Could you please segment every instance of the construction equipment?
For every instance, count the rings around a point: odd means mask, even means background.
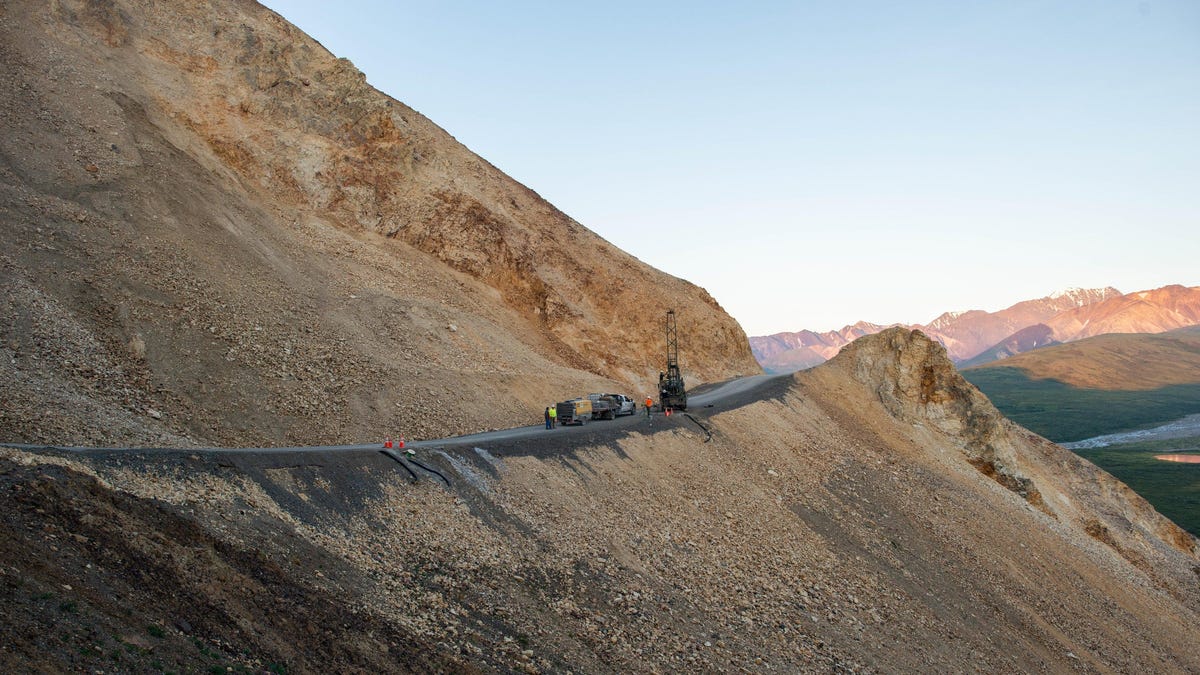
[[[687,406],[687,395],[678,362],[678,343],[675,313],[673,309],[668,311],[666,322],[667,350],[667,368],[665,372],[660,372],[659,385],[660,405],[663,409],[686,410]]]
[[[592,400],[585,398],[578,398],[567,401],[556,403],[558,423],[564,426],[569,425],[582,425],[593,418],[593,409]]]

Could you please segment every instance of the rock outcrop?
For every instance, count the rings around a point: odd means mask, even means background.
[[[859,382],[877,395],[881,404],[893,416],[908,423],[929,425],[953,440],[970,463],[995,480],[1041,508],[1046,508],[1036,484],[1021,472],[1013,427],[982,393],[961,376],[947,355],[945,348],[919,331],[895,327],[855,341],[830,362],[830,367],[845,369]]]
[[[1144,552],[1167,547],[1195,556],[1196,539],[1156,511],[1149,503],[1115,478],[1074,454],[1016,425],[1002,415],[982,393],[959,374],[941,346],[920,332],[897,327],[863,338],[850,345],[825,366],[848,374],[896,420],[937,431],[941,443],[952,445],[969,464],[1044,513],[1098,539],[1146,571],[1153,573]]]

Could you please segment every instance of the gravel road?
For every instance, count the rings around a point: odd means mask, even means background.
[[[508,454],[529,454],[542,456],[578,446],[610,441],[630,432],[663,429],[681,425],[696,424],[695,420],[716,412],[734,409],[757,400],[781,396],[792,376],[757,375],[697,387],[689,396],[689,416],[677,413],[670,418],[657,411],[648,420],[643,409],[633,415],[605,421],[595,421],[576,427],[558,427],[547,431],[543,425],[526,426],[483,432],[455,437],[405,442],[405,448],[422,449],[457,447],[485,447],[503,450]],[[326,453],[378,451],[384,448],[382,440],[368,443],[293,447],[227,448],[151,448],[73,447],[0,443],[3,446],[26,450],[52,450],[102,454],[136,451],[143,453],[199,453],[253,455],[290,455],[298,453]]]

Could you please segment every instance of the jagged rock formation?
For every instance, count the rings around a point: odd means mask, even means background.
[[[466,447],[419,455],[450,478],[451,487],[424,479],[414,485],[394,460],[377,453],[321,457],[205,453],[29,453],[0,448],[0,582],[8,593],[0,618],[0,663],[47,671],[74,669],[175,670],[399,671],[644,672],[682,671],[877,672],[1200,671],[1200,591],[1195,540],[1161,517],[1122,484],[1066,451],[1010,424],[955,373],[942,348],[921,334],[895,329],[860,340],[828,364],[773,383],[762,398],[693,413],[712,433],[711,439],[685,416],[658,417],[568,451],[555,436],[479,451]]]
[[[20,1],[0,5],[0,219],[0,375],[10,388],[0,405],[2,439],[97,445],[279,445],[373,439],[388,433],[427,437],[534,421],[546,403],[594,390],[653,391],[664,348],[663,321],[668,308],[677,311],[683,372],[691,385],[758,371],[740,328],[703,289],[650,268],[615,248],[464,147],[420,114],[366,84],[362,74],[265,7],[239,0],[194,4],[128,0]]]
[[[970,463],[1037,506],[1045,506],[1035,485],[1020,470],[1011,427],[985,396],[960,375],[946,354],[945,348],[920,332],[897,327],[857,341],[842,351],[831,365],[849,369],[856,380],[877,393],[883,406],[892,416],[904,421],[930,425],[947,436],[953,438]]]

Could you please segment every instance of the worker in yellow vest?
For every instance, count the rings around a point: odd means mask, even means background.
[[[556,418],[557,416],[556,405],[553,405],[548,408],[549,424],[549,428],[553,429],[556,425]]]

